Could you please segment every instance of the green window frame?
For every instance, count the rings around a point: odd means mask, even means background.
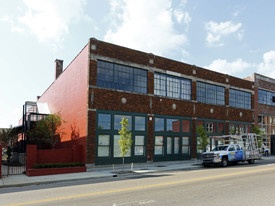
[[[118,131],[120,127],[119,121],[120,123],[122,117],[126,117],[129,121],[132,137],[133,143],[130,151],[127,153],[125,161],[128,158],[130,162],[145,162],[147,155],[147,144],[146,146],[147,138],[147,114],[141,113],[122,112],[118,111],[102,110],[97,110],[96,133],[96,164],[104,164],[121,163],[120,159],[122,158],[120,155],[121,152],[118,143],[119,136]],[[110,118],[110,127],[107,129],[102,125],[106,119],[101,117],[107,117],[109,123],[109,116]],[[102,140],[104,136],[108,136],[109,140],[108,144]]]

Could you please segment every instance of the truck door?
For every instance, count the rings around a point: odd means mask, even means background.
[[[243,149],[242,151],[239,145],[235,145],[236,151],[235,158],[236,156],[236,161],[240,161],[243,160]]]
[[[228,153],[229,151],[228,156],[228,160],[231,161],[236,161],[236,153],[235,146],[234,145],[230,145],[228,149]]]

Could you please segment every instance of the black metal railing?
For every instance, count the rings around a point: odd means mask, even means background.
[[[4,154],[2,157],[1,175],[3,176],[16,175],[25,174],[26,172],[26,153],[21,153],[13,152],[11,156],[12,157],[6,158],[8,157]]]

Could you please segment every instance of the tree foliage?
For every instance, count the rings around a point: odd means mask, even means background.
[[[17,135],[18,134],[14,132],[12,125],[11,124],[10,128],[6,129],[4,129],[1,131],[0,132],[0,144],[5,148],[13,146],[16,142],[18,137]]]
[[[254,133],[257,135],[258,148],[261,148],[263,143],[262,134],[262,132],[259,127],[255,126],[253,126],[252,131]]]
[[[35,126],[28,134],[28,136],[31,142],[38,145],[36,146],[41,149],[47,148],[51,148],[54,149],[55,146],[57,142],[59,142],[64,134],[63,130],[65,129],[61,127],[64,122],[65,124],[65,122],[61,117],[59,113],[56,114],[52,114],[48,115],[44,118],[38,121],[37,121]]]
[[[123,117],[120,123],[121,125],[121,130],[120,128],[119,133],[120,137],[119,142],[118,141],[121,151],[121,155],[123,158],[123,166],[124,164],[124,158],[126,154],[127,154],[130,149],[132,145],[132,137],[131,132],[128,128],[129,126],[128,119],[125,119],[125,117]]]
[[[198,139],[198,148],[199,150],[206,151],[206,148],[209,144],[209,138],[206,131],[205,130],[203,126],[204,125],[199,125],[201,126],[197,127],[197,133],[199,134]]]

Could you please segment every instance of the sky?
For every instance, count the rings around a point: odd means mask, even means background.
[[[0,0],[0,128],[18,125],[18,121],[22,116],[22,109],[25,101],[36,101],[36,97],[41,95],[50,85],[54,80],[54,59],[64,59],[64,69],[68,65],[92,37],[104,41],[165,57],[241,78],[257,73],[270,77],[275,78],[275,29],[274,25],[275,13],[275,0],[257,0],[160,0],[16,0],[10,1]]]

